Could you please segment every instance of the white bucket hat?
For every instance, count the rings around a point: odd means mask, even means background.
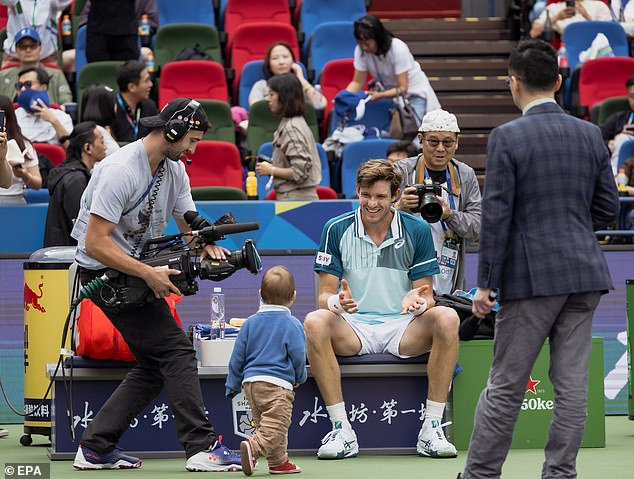
[[[439,109],[426,113],[419,128],[419,132],[442,131],[458,133],[460,132],[456,116],[453,114],[441,109]]]

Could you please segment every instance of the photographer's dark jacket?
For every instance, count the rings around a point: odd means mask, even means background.
[[[77,241],[70,235],[74,220],[77,216],[80,208],[80,200],[90,178],[90,171],[84,163],[78,159],[71,159],[50,170],[48,178],[48,186],[50,197],[47,213],[44,240],[44,247],[59,246],[69,246],[76,245]]]
[[[452,292],[458,289],[464,289],[466,285],[464,274],[465,246],[465,240],[477,241],[480,233],[481,203],[481,195],[475,172],[471,167],[453,158],[451,161],[458,173],[461,193],[458,199],[458,206],[450,218],[445,221],[446,226],[452,231],[456,233],[460,239],[458,262],[458,268],[455,275]],[[395,165],[400,169],[403,175],[401,186],[401,192],[406,186],[416,184],[416,166],[418,161],[424,161],[420,154],[418,157],[412,157],[397,161]],[[421,213],[413,213],[419,217]]]

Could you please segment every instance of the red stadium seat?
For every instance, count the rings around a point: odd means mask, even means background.
[[[199,99],[208,99],[228,102],[228,88],[224,68],[220,63],[202,60],[188,60],[167,63],[162,69],[159,83],[158,94],[159,107],[163,106],[169,101],[175,98],[184,97]]]
[[[5,28],[7,24],[8,20],[8,7],[5,5],[0,5],[0,30]]]
[[[322,93],[328,102],[324,110],[323,137],[327,137],[327,130],[329,122],[328,117],[330,112],[334,106],[334,99],[337,93],[347,87],[353,77],[354,73],[353,59],[341,59],[329,61],[324,67],[321,77],[321,87]],[[366,79],[366,83],[363,88],[367,88],[367,82],[372,76],[368,73]]]
[[[227,35],[227,47],[229,47],[232,37],[236,30],[242,25],[250,23],[262,23],[260,22],[274,23],[291,24],[291,14],[288,0],[229,0],[225,9],[224,30]]]
[[[40,153],[48,157],[55,166],[59,165],[60,163],[64,161],[66,156],[66,152],[62,146],[53,144],[43,143],[33,143],[33,146],[37,153]]]
[[[334,200],[338,199],[337,194],[332,188],[324,186],[317,186],[317,193],[320,200]],[[275,190],[271,190],[266,197],[266,200],[276,200],[276,194]]]
[[[579,105],[587,107],[589,111],[596,104],[610,97],[622,95],[624,91],[626,80],[634,75],[634,58],[628,57],[608,57],[589,60],[582,64],[579,79]]]
[[[186,170],[190,179],[190,187],[213,186],[227,186],[242,189],[242,170],[240,154],[238,149],[235,144],[225,142],[201,140],[197,144],[195,154],[191,156],[192,164],[186,166]]]
[[[279,23],[272,23],[251,23],[239,26],[234,33],[232,40],[228,45],[228,59],[235,72],[234,81],[234,98],[238,98],[238,82],[243,66],[248,62],[254,60],[263,60],[270,45],[278,41],[286,42],[291,48],[296,58],[300,58],[298,41],[295,29],[290,25]]]

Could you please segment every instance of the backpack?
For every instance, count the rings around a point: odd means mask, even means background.
[[[196,43],[193,47],[185,47],[175,56],[174,61],[191,60],[206,60],[213,61],[212,57],[201,49],[200,44]]]
[[[482,339],[494,339],[495,312],[488,313],[482,320],[478,320],[471,312],[472,301],[465,297],[449,294],[444,294],[439,296],[435,296],[434,299],[437,306],[444,306],[452,308],[457,312],[460,319],[460,324],[459,335],[461,340]]]

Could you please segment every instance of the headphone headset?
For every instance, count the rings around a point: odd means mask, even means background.
[[[194,116],[200,107],[200,103],[195,100],[191,99],[186,106],[181,109],[174,112],[164,126],[164,138],[170,143],[175,143],[182,139],[194,125]],[[179,116],[178,114],[182,112]]]

